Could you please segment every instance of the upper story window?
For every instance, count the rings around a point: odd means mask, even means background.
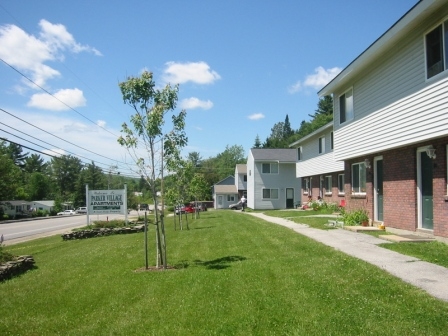
[[[246,182],[247,182],[247,177],[246,173],[243,177],[243,181]]]
[[[262,173],[267,174],[278,174],[278,163],[263,163],[262,166]]]
[[[355,194],[365,194],[366,192],[366,167],[364,162],[360,163],[356,163],[352,165],[352,192]]]
[[[351,88],[344,93],[344,94],[339,97],[339,104],[340,124],[353,119],[354,115],[353,104],[353,89]]]
[[[444,22],[430,32],[425,36],[426,60],[426,67],[427,79],[428,79],[446,70],[448,62],[448,21]]]
[[[321,154],[325,152],[325,136],[319,138],[319,154]]]
[[[298,147],[297,150],[297,155],[298,161],[302,160],[302,147]]]

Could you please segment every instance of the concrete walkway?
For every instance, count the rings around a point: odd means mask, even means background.
[[[304,224],[298,224],[286,219],[268,216],[262,213],[244,212],[243,214],[251,215],[265,220],[269,222],[284,226],[293,230],[298,233],[306,236],[324,244],[332,247],[347,254],[375,265],[406,282],[422,289],[431,295],[441,300],[448,301],[448,269],[444,267],[429,263],[421,260],[417,258],[408,256],[377,246],[379,244],[389,243],[388,241],[364,234],[341,229],[327,230],[322,230],[311,228]]]

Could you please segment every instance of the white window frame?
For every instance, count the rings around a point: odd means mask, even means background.
[[[298,161],[301,161],[303,158],[303,151],[302,146],[299,146],[297,149],[297,157]]]
[[[429,80],[433,78],[446,71],[448,66],[448,45],[446,45],[446,34],[448,34],[448,21],[446,17],[442,22],[439,23],[435,26],[429,31],[425,33],[424,37],[425,59],[425,66],[426,80]],[[427,39],[429,34],[433,33],[436,29],[441,29],[441,53],[442,51],[441,67],[440,71],[434,74],[430,75],[428,67],[428,52],[429,52]],[[433,67],[436,65],[434,63]]]
[[[330,175],[328,175],[324,177],[324,181],[325,195],[332,195],[332,176]]]
[[[264,200],[275,199],[275,200],[279,199],[279,189],[275,188],[262,188],[262,199]],[[265,191],[269,190],[269,197],[265,197]],[[277,197],[272,197],[273,195],[272,196],[273,191],[276,191]]]
[[[319,146],[318,150],[319,154],[321,154],[325,153],[325,136],[321,136],[323,137],[319,137],[318,142],[319,140]]]
[[[342,124],[347,122],[353,119],[354,117],[354,101],[353,97],[354,95],[353,91],[353,87],[351,87],[342,94],[339,97],[339,123]],[[342,99],[344,101],[344,105],[343,107],[341,103]],[[350,93],[349,97],[346,96]],[[341,117],[344,115],[344,118]]]
[[[310,194],[309,193],[310,185],[310,179],[308,178],[304,178],[304,189],[303,187],[304,192],[302,192],[306,195]]]
[[[345,195],[345,175],[343,174],[338,174],[338,194],[341,195]]]
[[[227,202],[235,202],[235,195],[227,195]]]
[[[277,162],[275,163],[262,163],[262,174],[278,174],[279,172],[279,163]],[[265,172],[265,171],[264,167],[268,167],[266,166],[269,165],[269,172]]]
[[[351,180],[352,194],[357,195],[365,195],[366,193],[366,182],[367,178],[365,162],[356,162],[358,163],[353,163],[351,166]],[[358,185],[355,190],[354,184],[355,185],[354,181],[355,177],[356,177],[354,173],[355,171],[355,166],[357,167],[356,169],[358,172],[357,177],[359,178]]]

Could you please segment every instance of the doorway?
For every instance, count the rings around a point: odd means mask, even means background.
[[[375,196],[374,202],[375,206],[375,221],[383,222],[383,210],[384,206],[383,197],[383,161],[382,156],[374,159],[374,173],[375,183],[374,181],[375,188],[374,192],[375,192],[374,196]]]
[[[426,148],[419,148],[417,154],[417,175],[418,179],[417,184],[418,208],[419,220],[418,227],[424,229],[433,230],[433,160],[426,153]]]
[[[294,189],[292,188],[286,188],[286,208],[289,209],[294,208]]]

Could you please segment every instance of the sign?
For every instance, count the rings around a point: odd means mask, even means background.
[[[127,214],[126,189],[120,189],[116,190],[88,190],[87,202],[88,212],[90,215],[95,214]]]

